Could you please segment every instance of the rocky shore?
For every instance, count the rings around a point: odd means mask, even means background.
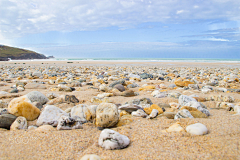
[[[72,63],[64,62],[41,62],[36,63],[30,62],[21,63],[1,62],[0,67],[0,155],[2,159],[119,159],[240,159],[240,81],[240,70],[238,65],[234,64],[223,65],[219,64],[177,64],[172,65],[160,63],[119,63],[114,62],[108,63],[76,62]]]

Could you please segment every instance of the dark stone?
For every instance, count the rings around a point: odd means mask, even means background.
[[[125,89],[123,85],[122,84],[118,84],[113,87],[117,89],[121,92],[125,91]]]
[[[164,80],[164,78],[162,77],[158,77],[158,80]]]
[[[124,85],[125,84],[125,80],[123,79],[119,80],[118,80],[110,84],[109,87],[113,87],[118,84],[120,84]]]
[[[66,95],[65,97],[65,101],[68,103],[79,103],[79,100],[74,96],[76,95]]]
[[[13,115],[9,114],[2,114],[4,115],[0,115],[0,128],[10,129],[10,127],[17,117]]]
[[[14,88],[16,89],[11,90],[10,93],[18,93],[18,89]]]
[[[140,74],[141,79],[145,79],[149,78],[152,79],[153,77],[153,75],[146,73],[142,73],[144,74]]]

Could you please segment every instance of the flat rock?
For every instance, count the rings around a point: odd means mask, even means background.
[[[148,116],[142,109],[138,109],[138,110],[131,113],[131,115],[137,117],[141,117],[146,118]]]
[[[119,133],[113,130],[109,129],[105,129],[101,132],[98,142],[99,146],[103,147],[103,148],[108,150],[121,149],[125,148],[130,144],[130,140],[127,136],[123,135],[122,135]]]
[[[178,111],[174,118],[174,119],[185,118],[194,118],[188,110],[184,109],[179,111]]]
[[[121,106],[117,109],[128,111],[126,112],[132,113],[133,111],[137,111],[138,109],[142,109],[142,107],[138,105],[134,104],[126,104]]]
[[[58,130],[66,130],[79,129],[83,129],[82,124],[78,117],[77,116],[71,117],[63,115],[62,115],[59,120],[58,122],[57,129]]]

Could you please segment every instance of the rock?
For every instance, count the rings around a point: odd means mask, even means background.
[[[23,117],[19,116],[12,124],[10,128],[10,130],[14,130],[27,129],[27,121],[25,117]]]
[[[165,93],[160,93],[157,95],[153,97],[159,98],[163,98],[167,97],[167,94]]]
[[[35,72],[31,75],[34,77],[34,76],[39,77],[43,76],[42,75],[42,73],[40,72]]]
[[[199,86],[196,84],[190,84],[187,86],[191,89],[195,90],[199,90]]]
[[[237,112],[235,113],[240,114],[240,105],[235,105],[234,108],[234,112]]]
[[[92,97],[91,100],[92,103],[98,103],[96,104],[104,103],[108,103],[112,101],[107,97],[101,98],[99,98],[95,96],[96,97]]]
[[[17,117],[11,114],[2,114],[4,115],[0,115],[0,128],[10,129],[10,127],[14,121],[15,121]]]
[[[121,116],[116,126],[118,127],[129,124],[130,123],[133,121],[132,118],[132,116],[130,115],[123,115],[125,116]]]
[[[118,123],[119,117],[118,109],[116,105],[111,103],[102,103],[97,107],[96,114],[96,126],[99,127],[112,127],[116,125]]]
[[[181,87],[186,87],[190,84],[194,84],[194,82],[186,81],[187,80],[183,81],[181,80],[177,80],[174,82],[176,86]]]
[[[43,110],[40,115],[36,123],[37,126],[46,125],[44,124],[48,125],[57,126],[58,122],[58,121],[62,115],[68,116],[68,114],[59,108],[51,105],[47,105]]]
[[[0,115],[7,114],[9,114],[8,110],[6,109],[8,108],[0,108]]]
[[[73,91],[72,88],[61,84],[58,85],[59,91],[69,92],[72,92]]]
[[[179,98],[178,103],[179,101],[180,106],[186,106],[187,103],[191,101],[197,102],[196,99],[193,98],[189,96],[183,95],[182,94]]]
[[[16,89],[11,90],[10,93],[18,93],[18,89],[14,88]]]
[[[79,100],[74,96],[76,95],[66,95],[65,98],[65,102],[70,103],[79,103]]]
[[[74,117],[72,116],[76,116],[80,117],[81,121],[81,123],[86,123],[87,121],[91,121],[96,117],[96,113],[97,105],[93,105],[89,106],[88,105],[80,104],[81,105],[74,106],[71,110],[71,116]]]
[[[138,109],[142,109],[142,107],[135,104],[126,104],[121,106],[117,109],[128,111],[126,112],[132,113],[133,111],[137,111]]]
[[[106,84],[102,84],[99,86],[99,90],[105,92],[106,92],[110,90],[108,86]]]
[[[175,84],[171,84],[167,87],[172,89],[176,87],[176,85]]]
[[[161,93],[159,90],[155,90],[150,94],[154,97]]]
[[[36,119],[39,115],[40,114],[40,110],[35,106],[33,105],[26,95],[24,96],[20,96],[22,97],[15,98],[12,100],[10,102],[8,106],[8,112],[16,116],[22,116],[26,118],[26,119],[31,121]]]
[[[156,117],[158,115],[159,111],[156,109],[152,109],[152,110],[151,114],[146,118],[148,119],[152,119]]]
[[[175,120],[181,118],[194,118],[188,110],[184,109],[179,111],[178,111],[174,118]]]
[[[212,115],[210,113],[202,103],[201,102],[197,102],[191,101],[187,103],[184,105],[198,109],[200,111],[208,116]],[[205,108],[202,107],[204,106]]]
[[[49,100],[45,95],[38,91],[34,91],[30,92],[27,94],[26,95],[31,102],[38,102],[42,104],[42,105],[46,104]]]
[[[141,109],[136,110],[138,111],[134,111],[130,114],[133,116],[137,117],[141,117],[146,118],[148,115]]]
[[[162,114],[163,113],[163,109],[158,106],[159,105],[153,104],[149,107],[144,108],[144,110],[148,115],[151,114],[152,110],[154,109],[158,110],[158,114]]]
[[[49,93],[45,96],[49,99],[53,99],[59,97],[54,93]]]
[[[136,96],[133,90],[129,90],[122,92],[122,94],[121,95],[125,97],[129,97]]]
[[[163,132],[181,132],[185,130],[180,126],[180,122],[177,122],[175,123],[168,128],[169,129],[163,130],[161,131]]]
[[[164,103],[158,103],[157,105],[161,108],[170,108],[172,107],[168,104]]]
[[[80,160],[102,160],[101,157],[97,156],[99,155],[91,154],[86,154],[88,155],[84,155]]]
[[[0,108],[7,108],[8,107],[8,103],[1,100],[0,101]]]
[[[212,90],[208,88],[204,88],[200,90],[202,91],[202,93],[206,94],[210,92]]]
[[[125,89],[123,85],[121,84],[117,84],[113,87],[119,90],[121,92],[125,91]]]
[[[164,112],[163,115],[164,116],[168,118],[169,119],[174,119],[174,118],[176,114],[177,113],[171,112]]]
[[[190,111],[191,115],[195,118],[207,118],[208,116],[204,113],[198,110],[194,111]]]
[[[101,93],[103,94],[98,94],[97,97],[102,99],[103,98],[108,97],[112,97],[113,95],[113,93]]]
[[[74,116],[75,117],[64,116],[64,115],[60,117],[59,122],[58,120],[57,130],[66,130],[79,129],[83,129],[81,121],[78,120],[78,117]]]
[[[191,134],[194,135],[203,135],[208,133],[208,130],[206,126],[200,123],[196,123],[191,125],[190,125],[186,127],[186,131]]]
[[[41,84],[35,83],[28,83],[23,87],[26,89],[47,89],[47,87]]]
[[[141,79],[144,79],[153,78],[153,75],[146,73],[142,73],[144,74],[140,74]]]
[[[111,150],[118,149],[122,149],[127,147],[130,143],[130,141],[128,137],[124,135],[122,135],[119,133],[113,130],[109,129],[104,129],[101,133],[99,138],[98,145],[104,148],[105,149]]]
[[[108,86],[113,88],[115,85],[120,84],[125,85],[125,80],[123,79],[116,81],[110,84],[110,85]]]
[[[51,125],[43,125],[41,126],[34,130],[34,131],[41,132],[55,131],[55,128]]]
[[[43,107],[43,105],[41,103],[37,102],[33,102],[32,104],[38,108],[40,111]]]
[[[227,102],[232,103],[236,100],[231,96],[224,96],[223,99],[224,102]]]
[[[35,126],[31,125],[33,126],[28,126],[28,130],[34,130],[38,128],[39,127]]]
[[[136,83],[131,84],[127,85],[127,88],[135,88],[140,86]]]
[[[181,95],[181,93],[177,92],[170,92],[172,93],[168,93],[168,97],[170,98],[174,98],[178,99]]]
[[[172,107],[171,108],[177,109],[181,106],[179,104],[175,102],[172,102],[168,104]]]

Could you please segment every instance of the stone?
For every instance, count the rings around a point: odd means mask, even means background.
[[[11,114],[2,114],[4,115],[0,115],[0,128],[10,129],[10,127],[14,121],[15,121],[17,117]]]
[[[113,93],[101,93],[103,94],[98,94],[97,97],[99,98],[112,97],[113,95]]]
[[[164,103],[158,103],[157,105],[162,108],[170,108],[172,107],[168,104]]]
[[[34,76],[39,77],[43,76],[42,75],[42,73],[40,72],[35,72],[31,75],[34,77]]]
[[[191,134],[194,135],[203,135],[208,133],[208,130],[206,126],[200,123],[196,123],[191,125],[190,125],[186,127],[186,131]]]
[[[31,125],[33,126],[28,126],[28,130],[34,130],[38,128],[39,127],[35,126]]]
[[[118,109],[116,105],[111,103],[102,103],[97,107],[96,114],[96,123],[95,123],[97,127],[104,127],[104,128],[108,127],[112,127],[114,126],[118,123],[119,117]]]
[[[150,94],[154,97],[161,93],[159,90],[155,90]]]
[[[123,85],[121,84],[117,84],[113,87],[119,90],[121,92],[125,91],[125,89]]]
[[[31,102],[38,102],[42,104],[42,105],[46,104],[49,100],[45,95],[38,91],[34,91],[30,92],[27,94],[26,95]]]
[[[167,94],[165,93],[160,93],[157,95],[153,97],[159,98],[163,98],[167,97]]]
[[[141,109],[136,110],[138,111],[133,111],[131,114],[132,116],[146,118],[148,115]]]
[[[208,116],[204,113],[198,110],[194,111],[190,111],[191,115],[195,118],[207,118]]]
[[[124,115],[122,116],[121,116],[116,126],[118,127],[129,124],[129,123],[133,122],[132,117],[131,115]]]
[[[148,117],[147,115],[147,119],[152,119],[156,117],[158,115],[159,111],[156,109],[152,109],[152,111]]]
[[[163,132],[184,132],[184,129],[180,126],[180,122],[177,122],[175,123],[168,128],[169,129],[163,130],[161,131]]]
[[[143,106],[147,104],[152,105],[153,104],[151,100],[148,98],[142,98],[140,99],[134,99],[130,101],[125,103],[126,104],[134,104],[138,105]]]
[[[176,114],[177,113],[171,112],[164,112],[163,115],[164,116],[168,118],[169,119],[174,119],[174,118]]]
[[[189,96],[183,95],[182,94],[179,98],[178,103],[179,101],[180,106],[186,106],[187,103],[191,101],[197,102],[196,99],[193,98]]]
[[[224,103],[225,102],[233,103],[235,101],[234,97],[230,96],[224,96],[223,99]]]
[[[149,107],[144,108],[144,110],[149,116],[154,108],[155,109],[158,110],[158,115],[163,113],[163,109],[158,106],[159,105],[153,104]]]
[[[187,86],[191,89],[195,90],[199,90],[199,88],[198,84],[190,84]]]
[[[55,128],[51,125],[43,125],[39,127],[34,130],[35,131],[40,132],[44,132],[55,131]]]
[[[102,84],[99,86],[99,90],[105,92],[106,92],[110,90],[108,86],[106,84]]]
[[[140,86],[136,83],[131,84],[127,85],[127,88],[135,88]]]
[[[198,109],[200,111],[208,116],[212,115],[210,113],[206,108],[201,102],[199,102],[191,101],[187,103],[184,105]]]
[[[49,93],[45,96],[49,99],[53,99],[58,97],[57,94],[53,93]]]
[[[47,87],[41,84],[35,83],[28,83],[23,87],[26,89],[47,89]]]
[[[57,126],[58,122],[58,121],[62,115],[68,116],[68,114],[59,108],[55,106],[51,105],[47,105],[43,110],[40,115],[36,123],[37,126],[46,125],[48,125]]]
[[[8,103],[1,100],[0,101],[0,108],[7,108],[8,107]]]
[[[181,106],[177,103],[175,102],[170,102],[169,104],[171,107],[172,108],[177,109]]]
[[[107,97],[101,98],[95,96],[91,98],[91,102],[94,103],[98,104],[103,103],[108,103],[112,101]]]
[[[194,118],[188,110],[184,109],[179,111],[178,111],[176,115],[174,117],[175,120],[181,118]]]
[[[235,113],[240,114],[240,105],[235,105],[234,108],[234,112],[237,112]]]
[[[58,85],[59,91],[69,92],[72,92],[73,91],[72,88],[61,84]]]
[[[8,108],[0,108],[0,115],[7,114],[9,114],[8,110],[6,109]]]
[[[41,103],[37,102],[33,102],[32,104],[38,108],[40,111],[43,107],[43,105]]]
[[[92,120],[96,118],[96,113],[97,105],[93,105],[89,106],[84,104],[80,104],[76,106],[74,106],[71,110],[71,116],[74,117],[72,116],[77,116],[81,119],[81,123],[86,123],[88,121],[94,121]]]
[[[144,74],[140,74],[141,79],[144,79],[153,78],[153,75],[146,73],[142,73]]]
[[[65,98],[65,102],[70,103],[79,103],[79,100],[77,99],[75,95],[66,95]]]
[[[18,93],[18,89],[16,88],[12,90],[11,89],[10,93]]]
[[[121,106],[117,109],[128,111],[126,112],[132,113],[133,111],[137,111],[138,109],[142,109],[142,107],[135,104],[126,104]]]
[[[113,88],[115,85],[120,84],[125,85],[125,80],[123,79],[119,80],[118,80],[110,84],[110,85],[108,86]]]
[[[14,130],[27,129],[27,121],[25,117],[22,117],[21,116],[17,117],[17,118],[12,124],[10,128],[10,130]]]
[[[12,100],[10,102],[8,106],[8,112],[16,116],[22,116],[26,118],[26,119],[31,121],[36,119],[39,115],[40,114],[40,110],[35,106],[32,103],[28,98],[26,95],[24,96],[20,96],[22,97],[15,98]]]
[[[79,121],[77,116],[71,117],[62,115],[59,120],[58,122],[57,129],[58,130],[66,130],[79,129],[83,129],[81,121]]]
[[[80,160],[102,160],[102,158],[97,155],[93,154],[86,154],[88,155],[84,155]]]
[[[174,98],[178,99],[181,95],[181,93],[177,92],[171,92],[169,93],[168,94],[169,99],[170,98]]]
[[[120,149],[126,148],[130,143],[130,139],[126,136],[125,135],[121,135],[121,134],[113,130],[109,129],[104,129],[101,133],[98,141],[98,145],[104,148],[105,149],[109,150]]]

